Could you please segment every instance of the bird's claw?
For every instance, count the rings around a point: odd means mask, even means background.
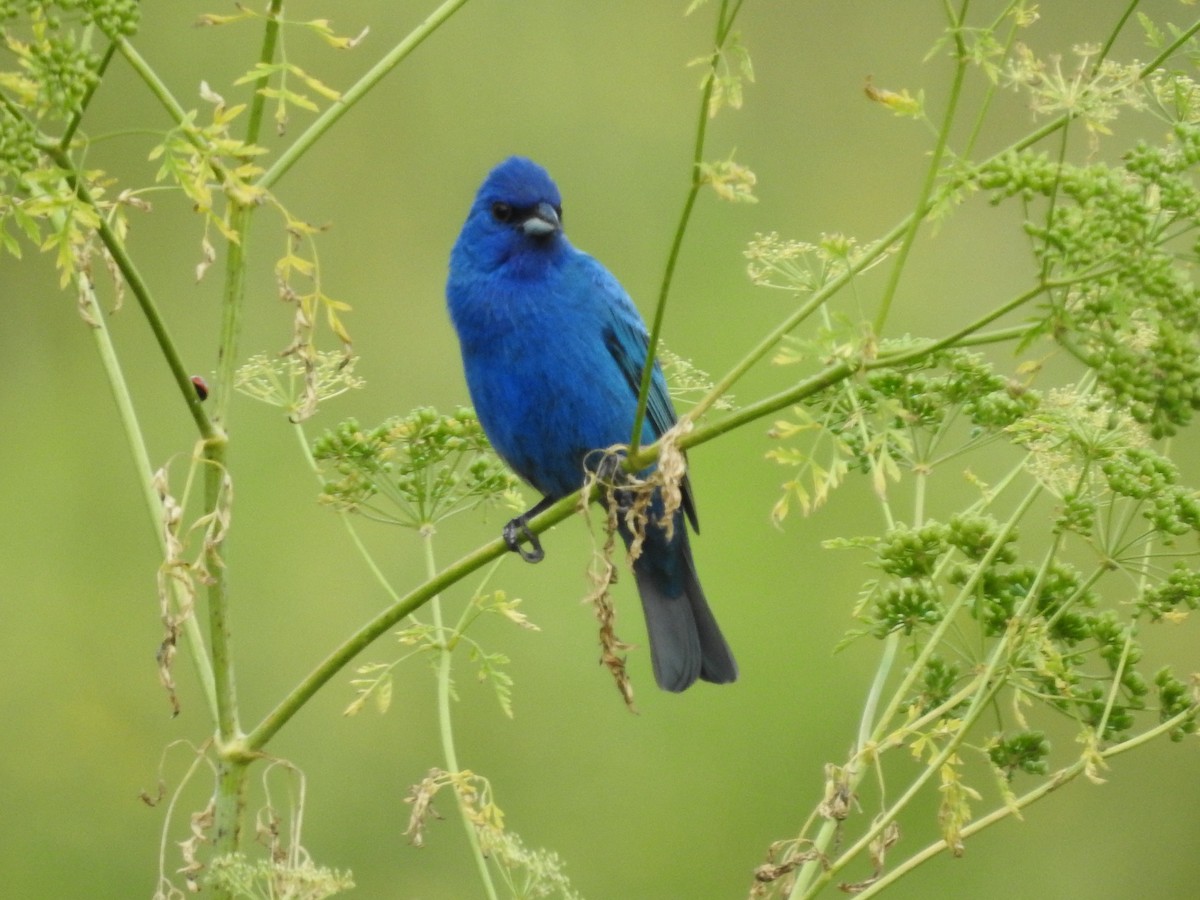
[[[504,527],[502,534],[504,540],[509,550],[518,553],[525,562],[532,563],[540,562],[544,557],[544,551],[536,534],[530,530],[525,517],[518,517],[509,521]],[[521,545],[522,540],[527,541],[531,547],[527,550]]]

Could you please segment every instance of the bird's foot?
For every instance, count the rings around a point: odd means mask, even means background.
[[[509,550],[518,553],[525,562],[532,563],[541,562],[545,554],[537,535],[529,529],[527,522],[527,514],[512,519],[504,527],[502,533],[503,538]],[[527,541],[530,546],[528,550],[521,545],[522,540]]]

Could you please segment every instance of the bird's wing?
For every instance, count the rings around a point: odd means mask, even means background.
[[[626,292],[612,274],[598,265],[600,272],[600,285],[608,296],[611,315],[605,326],[603,334],[605,345],[625,379],[635,398],[640,391],[643,368],[648,351],[649,337],[642,318]],[[645,416],[656,440],[677,423],[677,419],[662,370],[656,360],[653,368]],[[699,531],[694,499],[689,480],[685,474],[681,484],[683,509],[694,530]]]

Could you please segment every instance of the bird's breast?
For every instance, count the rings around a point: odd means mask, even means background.
[[[490,311],[491,325],[463,340],[463,354],[469,390],[479,418],[498,453],[525,479],[548,496],[562,496],[578,488],[582,482],[584,457],[591,451],[628,441],[636,402],[605,345],[600,328],[583,316],[571,314],[567,304],[556,305],[552,297],[531,298],[514,294]]]

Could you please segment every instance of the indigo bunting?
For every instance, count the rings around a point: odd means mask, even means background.
[[[644,323],[624,288],[596,259],[574,247],[563,234],[560,192],[545,170],[527,158],[511,157],[494,168],[479,189],[451,255],[447,288],[448,309],[459,339],[469,391],[480,421],[497,454],[544,498],[504,528],[507,545],[532,563],[542,559],[541,545],[526,525],[531,518],[584,484],[586,467],[594,467],[602,449],[629,442],[649,339]],[[723,684],[737,679],[737,666],[700,587],[683,517],[698,531],[694,500],[685,475],[680,509],[674,513],[672,537],[656,520],[664,510],[661,496],[654,496],[642,551],[632,564],[647,624],[654,675],[660,688],[678,693],[700,679]],[[677,421],[662,373],[656,361],[641,441],[651,444]],[[633,536],[623,523],[620,529],[627,548]]]

